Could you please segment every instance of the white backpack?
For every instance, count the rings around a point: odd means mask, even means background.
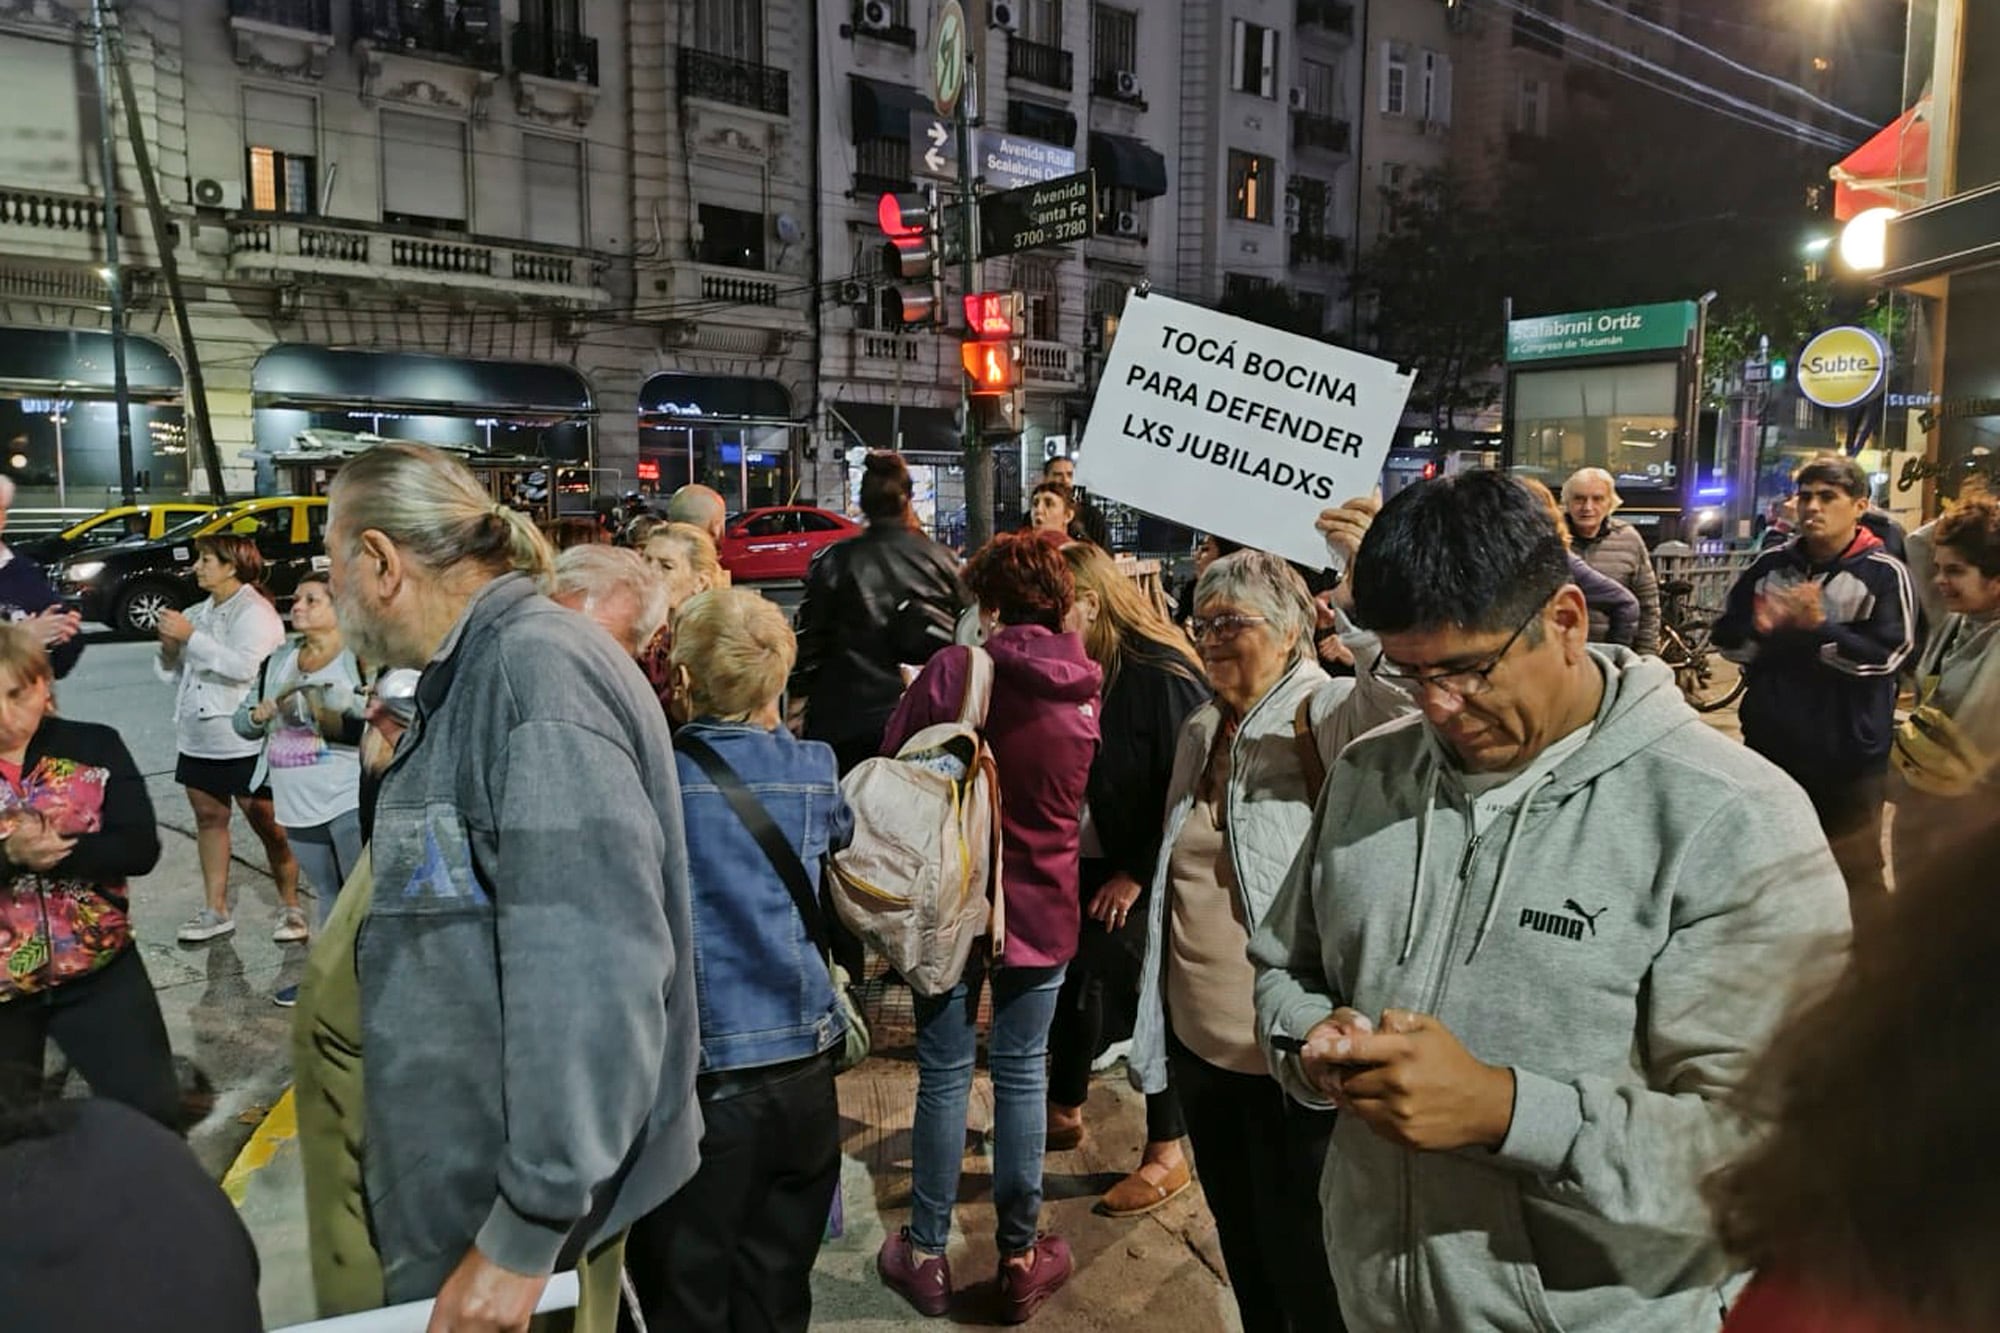
[[[997,769],[981,734],[992,692],[993,660],[983,648],[969,647],[967,686],[957,721],[929,726],[909,738],[894,757],[873,757],[854,768],[840,784],[856,821],[852,843],[831,858],[833,901],[838,918],[891,964],[917,995],[942,995],[959,981],[977,938],[990,935],[996,955],[1004,943],[1004,897],[1001,872],[1000,803]]]

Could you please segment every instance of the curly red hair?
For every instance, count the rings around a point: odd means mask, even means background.
[[[973,555],[965,570],[965,583],[983,607],[994,612],[1002,625],[1035,624],[1059,633],[1074,601],[1074,579],[1057,546],[1032,533],[1000,534]]]

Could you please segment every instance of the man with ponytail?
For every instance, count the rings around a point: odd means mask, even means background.
[[[524,1329],[550,1274],[584,1263],[578,1329],[611,1327],[624,1229],[670,1196],[695,1173],[702,1125],[693,1092],[698,1059],[687,862],[675,769],[664,718],[637,665],[614,643],[541,594],[552,553],[527,517],[495,502],[463,465],[423,445],[377,445],[344,467],[332,485],[328,538],[333,596],[348,643],[383,668],[421,668],[413,721],[381,781],[372,837],[374,891],[353,947],[364,1056],[363,1188],[388,1303],[437,1297],[431,1333]]]

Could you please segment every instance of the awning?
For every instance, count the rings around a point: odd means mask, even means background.
[[[898,416],[890,404],[836,402],[830,415],[843,434],[842,448],[863,447],[873,449],[896,448],[895,430],[900,428],[902,453],[960,453],[962,442],[955,411],[948,409],[903,405]]]
[[[910,120],[912,116],[927,117],[932,115],[932,106],[923,94],[911,88],[858,76],[851,76],[853,139],[857,143],[873,139],[911,140]]]
[[[1162,155],[1137,139],[1114,134],[1094,132],[1089,136],[1089,165],[1096,173],[1099,188],[1129,188],[1141,199],[1160,196],[1167,191],[1166,164]]]
[[[61,396],[110,395],[115,391],[112,335],[94,330],[23,327],[0,328],[0,390],[60,391]],[[126,341],[127,380],[131,395],[141,398],[171,398],[180,395],[183,383],[181,368],[164,345],[138,334],[128,334]]]
[[[650,376],[639,389],[638,410],[642,416],[660,418],[652,424],[677,421],[691,426],[711,424],[804,424],[793,419],[789,395],[781,383],[767,379],[663,372]]]
[[[1903,212],[1922,205],[1927,199],[1931,100],[1927,95],[1828,171],[1836,185],[1834,205],[1835,220],[1845,221],[1873,207],[1891,207]]]
[[[283,408],[364,407],[437,416],[487,416],[499,411],[511,414],[565,418],[592,413],[592,400],[586,383],[574,369],[556,364],[455,358],[421,354],[328,348],[304,344],[281,344],[264,353],[252,370],[254,406]]]

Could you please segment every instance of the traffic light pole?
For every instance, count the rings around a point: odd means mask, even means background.
[[[978,291],[976,167],[971,128],[979,112],[980,64],[984,43],[967,43],[965,84],[954,113],[960,202],[957,231],[960,249],[962,290],[965,296]],[[993,537],[994,498],[992,460],[975,413],[969,383],[960,376],[960,412],[967,513],[966,545],[969,552],[982,546]]]

